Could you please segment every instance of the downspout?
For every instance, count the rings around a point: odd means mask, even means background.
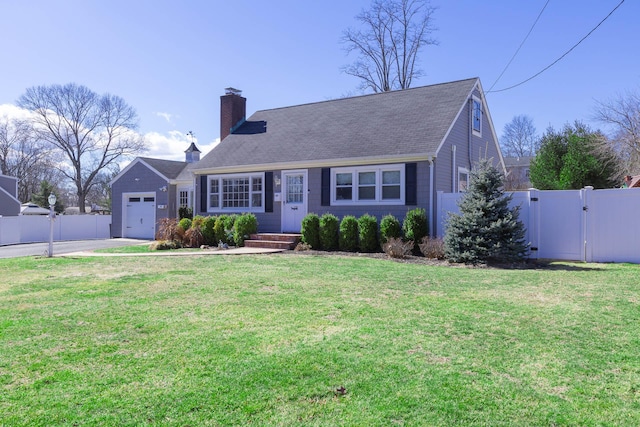
[[[434,196],[434,165],[435,157],[431,156],[429,160],[428,159],[429,165],[429,205],[430,209],[429,220],[429,233],[430,237],[435,237],[434,228],[434,216],[436,212],[433,201],[434,199],[433,194]]]
[[[456,174],[457,170],[456,165],[456,145],[452,145],[452,193],[456,193]]]
[[[472,168],[472,159],[471,146],[473,127],[473,98],[469,98],[469,112],[468,135],[468,154],[469,172]]]

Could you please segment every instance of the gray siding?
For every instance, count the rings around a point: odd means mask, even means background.
[[[5,191],[0,191],[0,216],[17,216],[20,212],[20,201],[16,200],[17,192],[17,179],[9,176],[0,175],[0,187]]]
[[[157,223],[160,219],[169,217],[169,209],[158,209],[159,205],[170,206],[170,191],[163,192],[159,189],[164,186],[170,187],[168,182],[152,171],[141,163],[137,163],[116,181],[112,187],[112,222],[111,231],[112,237],[122,237],[122,230],[123,210],[122,197],[123,193],[134,193],[151,192],[156,194],[156,233],[158,229]],[[175,189],[173,195],[173,203],[175,209]]]

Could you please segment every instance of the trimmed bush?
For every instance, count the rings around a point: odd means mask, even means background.
[[[213,246],[217,245],[218,241],[216,239],[214,226],[215,226],[216,216],[209,216],[204,219],[201,229],[204,240],[205,245]]]
[[[173,240],[160,240],[152,243],[149,247],[150,250],[166,250],[179,249],[183,246],[177,241]],[[176,223],[177,225],[177,221],[176,219]]]
[[[301,228],[301,240],[312,248],[315,249],[320,249],[320,219],[318,215],[314,213],[310,213],[305,216],[302,221]]]
[[[380,239],[382,245],[388,241],[390,237],[398,238],[402,238],[402,229],[400,221],[394,216],[390,214],[384,216],[381,220],[380,225]]]
[[[358,247],[358,221],[355,216],[348,215],[343,217],[340,223],[339,228],[339,249],[343,251],[356,251]]]
[[[217,217],[214,224],[214,228],[215,242],[216,244],[220,242],[229,244],[230,243],[228,234],[225,228],[225,224],[228,220],[228,216],[224,214]]]
[[[359,247],[361,252],[374,252],[379,250],[378,233],[378,225],[376,217],[368,214],[364,214],[358,219],[359,241]]]
[[[179,221],[178,226],[185,232],[191,228],[192,224],[192,220],[188,218],[183,218]]]
[[[233,235],[236,246],[244,246],[244,241],[249,238],[250,235],[256,233],[258,228],[258,222],[256,216],[252,213],[246,213],[239,216],[235,219],[234,226],[234,233]]]
[[[328,251],[335,250],[338,248],[338,242],[339,222],[338,218],[334,215],[329,213],[324,213],[320,218],[320,242],[321,248]]]
[[[403,231],[405,240],[410,240],[414,241],[413,254],[420,254],[419,246],[419,242],[421,242],[422,238],[428,235],[428,224],[426,214],[424,208],[418,208],[408,211],[403,221]]]

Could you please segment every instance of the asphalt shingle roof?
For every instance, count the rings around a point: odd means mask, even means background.
[[[189,163],[184,162],[144,157],[138,158],[143,161],[163,175],[169,179],[176,179]]]
[[[257,111],[242,125],[199,161],[193,169],[198,170],[277,163],[298,163],[355,159],[434,155],[477,82],[477,78],[397,91],[347,98],[289,107]]]

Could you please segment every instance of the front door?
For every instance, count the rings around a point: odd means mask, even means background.
[[[282,176],[283,193],[282,198],[282,232],[292,232],[299,233],[301,229],[301,224],[303,219],[307,213],[307,170],[299,171],[283,171]]]

